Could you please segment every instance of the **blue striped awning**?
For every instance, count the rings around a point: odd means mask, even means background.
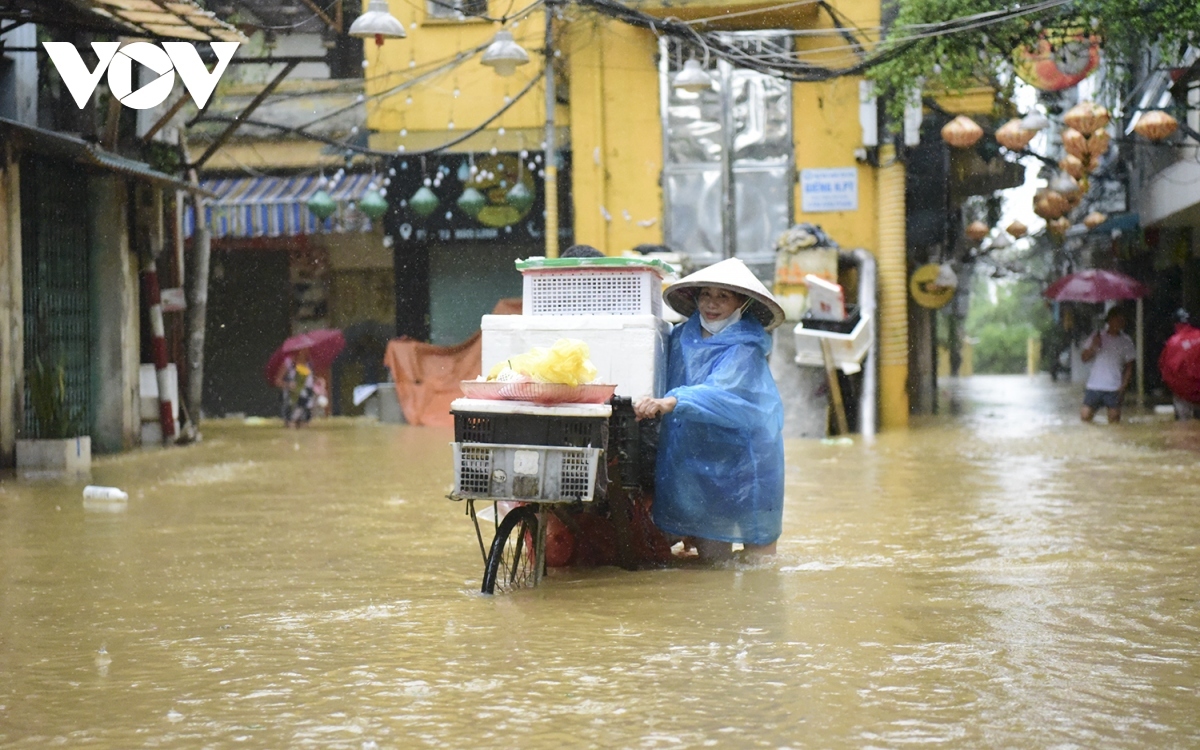
[[[319,176],[216,178],[201,181],[201,187],[216,196],[208,202],[206,211],[213,238],[282,237],[321,233],[371,231],[372,221],[352,207],[366,191],[373,177],[368,174],[347,174],[335,182],[330,180],[325,187],[337,205],[336,212],[322,222],[307,209],[307,200],[318,190]],[[194,208],[189,207],[184,216],[184,236],[191,237],[195,228]]]

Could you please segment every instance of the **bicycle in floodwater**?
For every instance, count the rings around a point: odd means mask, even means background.
[[[548,571],[547,529],[555,524],[578,543],[597,522],[611,526],[614,548],[611,561],[630,570],[639,565],[639,528],[648,524],[647,502],[653,475],[652,442],[656,425],[637,423],[630,399],[615,397],[607,403],[540,405],[534,403],[461,398],[451,406],[455,424],[454,460],[455,483],[449,499],[465,502],[465,513],[472,519],[484,564],[481,592],[487,594],[536,587]],[[557,565],[567,560],[556,543]],[[485,542],[484,529],[491,526],[491,543]]]

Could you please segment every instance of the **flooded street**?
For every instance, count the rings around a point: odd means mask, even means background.
[[[206,423],[200,446],[97,459],[91,481],[130,492],[123,512],[84,511],[80,484],[3,480],[0,494],[0,745],[94,747],[652,747],[1194,747],[1200,744],[1200,426],[1138,416],[1119,426],[1078,424],[1076,390],[1022,377],[978,377],[944,386],[943,414],[865,446],[789,441],[787,504],[779,555],[768,564],[626,572],[611,568],[553,573],[540,589],[490,598],[478,594],[483,561],[464,507],[448,501],[451,431],[342,420],[288,432],[276,424]]]

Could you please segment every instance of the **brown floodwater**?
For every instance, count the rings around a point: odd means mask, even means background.
[[[120,487],[131,495],[124,510],[84,509],[80,482],[0,481],[0,745],[7,747],[514,747],[752,747],[877,748],[922,745],[983,748],[1197,747],[1200,738],[1200,427],[1143,416],[1117,426],[1078,424],[1076,390],[1022,377],[977,377],[944,387],[943,414],[862,445],[789,442],[785,526],[777,557],[767,563],[626,572],[611,568],[554,572],[539,589],[488,598],[477,593],[483,566],[469,518],[445,496],[450,480],[450,430],[332,420],[298,432],[271,425],[210,422],[200,445],[97,459],[91,482]]]

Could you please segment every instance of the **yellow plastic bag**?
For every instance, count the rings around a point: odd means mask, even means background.
[[[549,349],[535,348],[528,352],[505,360],[495,365],[488,374],[487,380],[509,380],[514,372],[527,376],[536,382],[565,384],[574,386],[594,381],[599,372],[589,359],[590,350],[585,342],[573,339],[560,339]]]

